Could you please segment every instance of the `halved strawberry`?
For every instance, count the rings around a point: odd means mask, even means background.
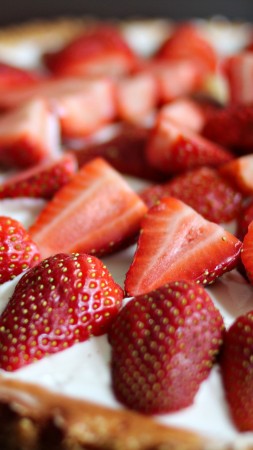
[[[58,254],[43,261],[24,275],[18,283],[10,300],[0,318],[0,367],[5,370],[12,371],[43,358],[49,354],[56,353],[74,345],[75,343],[87,340],[90,336],[105,334],[113,318],[120,308],[123,295],[122,289],[114,281],[104,264],[96,258],[85,254],[77,255]]]
[[[19,167],[28,167],[49,159],[59,156],[60,152],[60,143],[59,126],[57,118],[51,113],[47,103],[42,100],[38,99],[29,102],[10,112],[5,114],[0,117],[0,165]]]
[[[147,145],[146,154],[148,162],[155,167],[166,173],[171,174],[201,166],[207,165],[216,167],[234,158],[229,151],[211,142],[190,130],[186,126],[182,126],[172,120],[168,117],[158,117],[156,124],[151,134]]]
[[[191,99],[185,98],[180,98],[162,107],[159,112],[159,116],[163,120],[167,120],[167,119],[175,121],[178,124],[188,128],[193,131],[197,133],[201,132],[204,126],[206,119],[204,112],[200,105],[195,101]]]
[[[4,283],[14,278],[18,275],[25,271],[30,267],[32,267],[38,263],[40,259],[40,254],[36,245],[21,223],[9,217],[4,216],[0,216],[0,284]]]
[[[6,198],[29,197],[51,199],[56,192],[69,181],[74,172],[77,170],[77,162],[73,154],[69,153],[54,161],[40,164],[11,176],[2,184],[0,184],[0,199]]]
[[[221,109],[217,109],[215,110],[207,116],[206,122],[202,132],[205,137],[224,146],[237,150],[239,153],[246,152],[253,152],[253,104],[236,104],[234,105],[230,105]]]
[[[116,96],[117,112],[120,119],[139,124],[144,123],[154,111],[158,102],[158,88],[156,79],[152,73],[139,73],[123,79],[119,80],[116,86]]]
[[[25,102],[35,98],[41,98],[47,100],[55,114],[59,117],[62,134],[69,137],[77,137],[85,135],[95,131],[104,124],[109,122],[114,118],[116,113],[115,106],[115,100],[114,83],[110,80],[105,78],[89,79],[82,77],[53,78],[42,82],[38,85],[28,87],[21,90],[17,89],[1,94],[0,101],[0,108],[5,109],[11,109]]]
[[[59,190],[41,213],[30,230],[31,235],[40,249],[43,257],[49,256],[59,252],[81,252],[98,254],[111,252],[125,240],[138,232],[141,220],[147,209],[144,203],[131,189],[121,176],[107,163],[103,159],[97,158],[83,166],[78,173],[74,175],[69,183]]]
[[[253,196],[253,176],[252,178],[253,170],[253,154],[243,156],[235,159],[223,165],[219,169],[220,173],[225,177],[232,182],[237,189],[245,195]]]
[[[230,101],[236,103],[244,103],[248,104],[253,102],[253,53],[249,51],[245,51],[229,57],[224,61],[223,68],[224,73],[228,82],[229,92]]]
[[[185,173],[176,177],[167,183],[158,185],[151,186],[141,193],[141,197],[149,208],[154,205],[161,199],[168,196],[175,197],[186,203],[208,220],[218,223],[227,222],[237,218],[242,208],[242,196],[240,191],[234,189],[231,183],[219,175],[217,170],[207,167],[201,167]]]
[[[80,166],[96,157],[102,157],[121,173],[150,180],[159,181],[164,180],[165,176],[162,172],[148,164],[145,157],[145,149],[149,133],[149,129],[145,127],[128,123],[121,122],[116,124],[106,126],[102,128],[96,133],[90,135],[83,139],[69,140],[64,141],[65,145],[68,149],[72,150],[77,159]]]
[[[188,60],[192,61],[201,68],[204,73],[212,72],[216,69],[217,63],[217,55],[214,49],[211,45],[199,31],[194,24],[186,23],[177,27],[172,34],[163,44],[156,54],[156,58],[162,60]]]
[[[84,33],[76,38],[62,49],[54,53],[44,55],[44,60],[47,66],[54,74],[67,76],[72,75],[78,76],[83,75],[104,75],[117,76],[130,73],[135,69],[138,64],[138,58],[130,48],[120,32],[114,25],[100,25],[99,26],[90,28]]]
[[[138,295],[147,293],[169,282],[179,280],[190,280],[205,284],[211,283],[225,272],[234,268],[239,263],[241,243],[238,239],[218,225],[205,219],[191,208],[179,200],[169,197],[161,200],[159,204],[150,209],[143,220],[141,226],[141,231],[134,259],[126,275],[125,286],[126,292],[130,295]]]
[[[249,431],[253,431],[253,418],[252,414],[253,402],[253,393],[252,389],[253,379],[252,365],[253,353],[253,314],[252,311],[244,315],[238,317],[226,333],[225,333],[220,365],[224,388],[231,416],[237,429],[242,432]]]
[[[34,84],[38,82],[43,79],[42,75],[38,73],[26,70],[10,65],[0,61],[0,92],[10,90],[14,88],[20,88]]]
[[[206,379],[211,370],[222,341],[223,329],[223,321],[222,317],[204,288],[192,282],[178,281],[164,286],[143,296],[138,296],[133,299],[122,309],[114,320],[109,330],[109,340],[112,346],[112,357],[111,368],[113,389],[118,400],[128,407],[146,414],[153,414],[177,411],[191,405],[202,381]]]

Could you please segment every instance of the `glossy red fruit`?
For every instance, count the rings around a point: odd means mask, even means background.
[[[252,176],[253,170],[253,154],[249,154],[251,155],[247,155],[237,158],[236,158],[229,162],[223,165],[219,169],[220,173],[225,177],[245,196],[253,196],[253,180]]]
[[[253,417],[252,413],[253,407],[253,393],[252,389],[253,379],[252,365],[253,355],[253,314],[252,311],[237,318],[232,325],[224,335],[224,341],[220,364],[221,366],[221,371],[225,393],[231,416],[237,429],[242,432],[253,431]]]
[[[253,220],[253,200],[252,200],[244,206],[237,220],[237,228],[236,235],[242,242],[248,231],[248,228],[250,224]]]
[[[223,66],[223,71],[228,83],[229,99],[231,103],[238,103],[249,104],[253,102],[253,51],[243,51],[243,52],[230,56],[224,61]]]
[[[246,271],[248,277],[251,283],[253,284],[253,222],[250,222],[249,227],[248,225],[248,230],[243,240],[242,250],[241,255],[241,259]]]
[[[192,404],[195,395],[199,388],[202,381],[207,378],[220,347],[223,331],[223,319],[210,298],[203,288],[192,282],[179,281],[174,283],[170,283],[146,295],[135,297],[121,310],[113,322],[109,332],[109,341],[112,347],[112,361],[111,365],[113,389],[118,400],[128,407],[146,414],[153,414],[177,411]]]
[[[14,278],[18,275],[37,264],[40,259],[40,253],[36,245],[21,223],[11,218],[4,216],[0,216],[0,284],[8,281]]]
[[[117,314],[120,307],[123,295],[123,291],[114,281],[103,263],[96,258],[86,254],[78,255],[58,254],[43,261],[24,275],[18,283],[10,300],[0,319],[0,367],[5,370],[12,371],[43,358],[47,355],[59,352],[79,342],[85,341],[91,336],[101,335],[106,332],[113,318]]]
[[[150,209],[141,223],[141,231],[135,256],[126,276],[125,285],[126,292],[130,295],[139,295],[147,293],[171,281],[184,280],[194,281],[205,284],[211,283],[225,272],[234,268],[240,260],[240,251],[242,243],[234,236],[215,223],[208,221],[184,203],[172,197],[162,198],[159,204]]]

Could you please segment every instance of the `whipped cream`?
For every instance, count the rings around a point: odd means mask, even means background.
[[[110,362],[111,351],[106,334],[75,345],[66,350],[42,359],[42,360],[11,373],[0,370],[0,375],[6,378],[37,384],[39,379],[40,385],[52,391],[73,397],[79,398],[115,409],[123,409],[122,405],[117,402],[111,387]],[[239,449],[246,449],[249,444],[253,444],[253,433],[239,433],[235,428],[231,420],[225,399],[219,369],[216,365],[212,371],[208,379],[202,383],[193,405],[176,413],[154,416],[154,420],[166,425],[182,427],[216,439],[220,442],[231,443]],[[212,286],[208,290],[215,303],[219,308],[224,318],[226,326],[230,325],[237,316],[253,309],[253,290],[236,270],[226,274]],[[27,227],[33,222],[36,216],[43,206],[44,202],[40,200],[30,199],[0,201],[0,209],[1,215],[8,215],[19,220]],[[134,246],[124,251],[103,259],[115,280],[123,286],[125,274],[133,258]],[[20,277],[15,279],[0,286],[0,312],[4,309]],[[142,184],[138,181],[138,187]]]

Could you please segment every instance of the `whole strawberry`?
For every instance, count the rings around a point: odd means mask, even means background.
[[[221,356],[221,370],[226,397],[230,408],[230,413],[237,428],[241,431],[253,431],[253,345],[253,311],[237,318],[233,324],[225,334],[223,350]]]
[[[165,413],[175,411],[188,406],[192,403],[202,381],[207,378],[215,359],[222,341],[223,327],[223,319],[205,290],[194,282],[179,281],[168,284],[146,295],[137,296],[124,307],[113,322],[109,332],[109,340],[112,346],[112,361],[111,366],[113,387],[116,397],[128,407],[147,414]]]
[[[15,220],[6,216],[0,216],[0,284],[4,283],[11,280],[21,273],[25,271],[30,267],[32,267],[40,261],[40,254],[36,244],[35,244],[30,236],[24,228],[22,224]]]
[[[25,365],[40,359],[49,354],[58,352],[71,346],[75,343],[85,341],[91,336],[105,333],[114,316],[118,312],[124,292],[113,280],[110,274],[102,262],[95,257],[84,254],[58,254],[43,261],[24,275],[19,282],[9,302],[0,319],[0,367],[8,371],[15,370]]]

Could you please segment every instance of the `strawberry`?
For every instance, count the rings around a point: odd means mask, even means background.
[[[253,397],[252,389],[253,377],[252,367],[253,351],[253,313],[251,311],[246,314],[238,317],[232,325],[224,335],[224,343],[220,361],[222,378],[225,392],[230,411],[231,416],[237,429],[242,432],[249,431],[253,431],[253,417],[252,413]]]
[[[246,105],[244,104],[235,104],[237,105],[232,105],[219,109],[214,110],[207,118],[205,125],[202,132],[205,137],[219,144],[236,150],[239,152],[253,152],[253,104]]]
[[[101,25],[88,29],[86,32],[77,37],[57,52],[45,55],[44,60],[47,66],[54,74],[59,75],[70,76],[90,75],[94,76],[101,75],[120,76],[133,71],[138,64],[138,58],[130,48],[117,28],[112,25]]]
[[[201,106],[195,101],[191,99],[185,98],[180,98],[162,107],[159,113],[159,117],[163,120],[171,120],[197,133],[201,132],[204,126],[206,118]]]
[[[246,271],[248,277],[252,284],[253,282],[253,268],[252,264],[253,260],[253,222],[250,222],[249,227],[248,225],[248,230],[243,240],[243,242],[241,254],[241,259]]]
[[[0,116],[0,165],[4,165],[25,168],[42,162],[48,159],[52,159],[60,154],[60,148],[58,122],[57,118],[51,113],[46,102],[42,100],[38,99],[25,104],[14,110],[4,115]]]
[[[120,119],[138,124],[143,123],[147,120],[154,111],[158,102],[158,86],[155,77],[150,73],[140,73],[123,79],[116,84],[116,96],[117,112]]]
[[[38,73],[26,70],[7,64],[3,62],[0,62],[0,92],[10,90],[14,88],[20,88],[34,84],[38,82],[42,79],[42,75]]]
[[[10,300],[0,319],[0,367],[5,370],[12,371],[43,358],[47,355],[61,351],[75,344],[86,340],[93,335],[97,336],[106,332],[113,318],[118,312],[123,296],[123,291],[114,281],[103,263],[96,258],[86,254],[78,255],[58,254],[43,261],[24,275],[18,283]]]
[[[59,119],[63,136],[72,137],[79,137],[93,132],[106,123],[110,122],[115,116],[115,100],[114,83],[108,79],[87,79],[83,77],[54,78],[46,80],[37,85],[21,89],[17,89],[1,94],[0,101],[0,108],[5,109],[10,109],[30,100],[40,98],[45,99],[50,105],[52,109]]]
[[[246,203],[237,219],[237,228],[236,235],[242,242],[247,232],[249,224],[253,221],[253,200],[250,200],[250,202]]]
[[[21,223],[9,217],[4,216],[0,216],[0,284],[4,283],[14,278],[18,275],[25,271],[30,267],[32,267],[39,262],[40,258],[39,250]]]
[[[231,160],[233,156],[229,151],[211,142],[190,130],[186,127],[178,124],[167,117],[158,117],[156,124],[151,133],[147,145],[146,152],[146,156],[149,163],[160,170],[169,174],[191,169],[206,165],[216,167]]]
[[[223,64],[223,68],[224,74],[228,83],[229,97],[231,102],[238,103],[243,103],[248,104],[253,102],[253,52],[245,51],[231,56],[226,59]]]
[[[204,74],[215,71],[217,64],[217,56],[215,50],[199,31],[194,24],[187,23],[177,26],[175,30],[162,45],[155,57],[160,60],[173,61],[190,60],[200,67]]]
[[[165,184],[155,185],[148,188],[141,194],[141,198],[144,200],[148,207],[155,205],[161,198],[171,196],[179,199],[191,207],[208,220],[218,223],[228,222],[238,217],[242,207],[242,196],[239,191],[234,189],[231,184],[220,176],[217,170],[207,167],[201,167],[185,173],[176,177]]]
[[[235,187],[245,195],[245,196],[250,195],[252,196],[253,192],[253,182],[252,178],[253,168],[253,154],[243,156],[235,159],[223,165],[219,169],[221,174],[233,183]]]
[[[51,199],[58,190],[68,182],[77,168],[77,162],[73,154],[69,153],[64,155],[58,160],[46,163],[42,163],[31,168],[9,177],[0,187],[0,199],[9,198],[26,197]]]
[[[136,125],[128,123],[119,123],[104,127],[98,132],[79,140],[65,140],[65,146],[73,151],[77,159],[80,166],[96,157],[102,157],[121,173],[150,180],[159,181],[163,180],[166,176],[160,171],[152,167],[145,159],[145,148],[149,133],[149,129]]]
[[[168,282],[179,280],[190,280],[205,284],[211,283],[225,272],[231,270],[239,263],[241,243],[238,239],[218,225],[205,219],[191,208],[179,200],[172,197],[168,197],[161,200],[159,204],[150,209],[141,223],[141,231],[134,259],[126,275],[125,286],[126,292],[130,295],[137,295],[144,294],[161,286]]]
[[[73,176],[70,182],[60,189],[43,210],[30,230],[31,235],[39,247],[44,258],[59,252],[81,252],[99,254],[111,252],[125,240],[138,232],[141,220],[147,209],[144,203],[131,189],[121,176],[107,163],[103,159],[97,158],[83,166],[78,173]]]
[[[111,368],[113,389],[118,400],[128,407],[146,414],[153,414],[177,411],[192,404],[195,396],[203,380],[209,375],[222,341],[223,327],[223,319],[205,290],[193,282],[177,281],[166,285],[145,295],[137,296],[124,307],[113,321],[109,331],[109,340],[112,346],[112,357]]]

